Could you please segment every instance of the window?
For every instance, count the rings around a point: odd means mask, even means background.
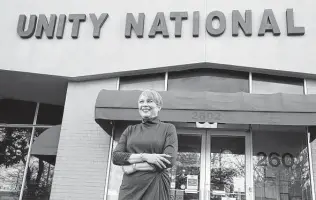
[[[153,89],[157,91],[164,91],[165,89],[165,75],[164,73],[162,74],[156,74],[142,75],[136,76],[120,77],[120,90],[138,90]]]
[[[219,92],[226,93],[245,92],[249,92],[249,81],[248,83],[249,75],[247,72],[241,72],[224,70],[210,69],[192,69],[194,70],[189,70],[177,72],[170,72],[168,82],[168,91],[200,91]]]
[[[304,83],[303,79],[284,77],[277,76],[273,76],[261,74],[253,74],[252,77],[252,93],[261,94],[285,93],[290,94],[304,94]]]
[[[255,199],[286,200],[296,199],[305,200],[312,200],[311,187],[311,180],[309,156],[308,151],[307,134],[304,127],[260,126],[253,126],[253,147],[254,175]]]
[[[34,155],[32,152],[35,147],[32,146],[31,154],[28,167],[24,190],[22,199],[25,200],[35,199],[44,200],[49,199],[52,183],[52,177],[53,179],[55,160],[56,156],[48,155]],[[36,128],[34,135],[34,141],[47,129],[45,128]]]
[[[37,124],[50,125],[57,125],[62,123],[63,110],[63,106],[54,105],[46,104],[40,104],[39,109],[37,120]]]
[[[106,199],[109,200],[118,200],[119,190],[122,180],[123,176],[123,172],[121,166],[114,165],[111,161],[110,169],[109,184],[109,185],[107,189],[107,195]],[[113,147],[112,151],[113,151],[118,143],[119,140],[121,135],[127,127],[127,126],[131,124],[132,123],[125,122],[127,123],[121,122],[117,122],[115,125],[115,131],[113,141]]]
[[[1,119],[0,126],[0,199],[18,199],[20,195],[21,191],[23,191],[23,200],[35,199],[40,200],[45,200],[49,199],[53,175],[56,156],[43,154],[39,155],[31,154],[28,158],[28,153],[31,142],[32,133],[34,141],[47,129],[51,127],[50,125],[61,124],[61,122],[63,111],[63,106],[59,106],[9,99],[2,99],[0,102],[0,115]],[[39,111],[38,116],[35,115],[37,106],[39,106]],[[37,124],[32,123],[37,116]],[[23,189],[22,186],[23,182],[25,183]],[[32,146],[31,153],[33,150],[34,146]],[[24,174],[25,168],[27,175]],[[25,165],[28,161],[28,166]],[[43,124],[45,125],[39,125],[39,123]]]
[[[0,100],[0,123],[7,124],[32,124],[34,119],[35,113],[36,103],[34,102],[30,102],[17,100],[5,99]]]
[[[20,190],[21,190],[24,171],[26,164],[30,138],[31,138],[32,128],[13,128],[1,127],[0,130],[0,197],[3,198],[8,197],[8,199],[15,199],[19,197]]]

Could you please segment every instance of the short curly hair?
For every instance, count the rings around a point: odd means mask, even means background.
[[[158,106],[162,108],[163,104],[163,101],[161,95],[156,91],[152,89],[148,89],[144,90],[140,95],[139,98],[142,96],[146,96],[148,98],[152,99],[157,105]]]

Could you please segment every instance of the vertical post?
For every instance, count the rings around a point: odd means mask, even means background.
[[[250,179],[249,177],[250,182],[249,184],[251,188],[247,188],[245,189],[251,189],[252,195],[251,194],[250,199],[255,199],[254,183],[253,178],[254,180],[253,167],[253,157],[252,159],[253,151],[253,137],[252,126],[250,123],[249,128],[249,142],[250,150],[249,148],[250,154]],[[249,72],[249,81],[248,79],[249,85],[249,93],[252,93],[253,91],[252,84],[253,80],[252,79],[252,72]],[[247,191],[250,192],[249,190]]]
[[[254,178],[253,169],[253,148],[252,131],[252,127],[250,124],[250,128],[249,133],[247,130],[246,137],[246,146],[248,157],[246,154],[246,163],[248,168],[248,170],[246,170],[246,186],[247,184],[246,191],[246,195],[247,195],[249,199],[254,199],[255,195],[254,194],[254,185],[253,176]],[[247,164],[247,161],[248,162],[250,163]]]
[[[205,193],[207,200],[211,199],[210,198],[211,192],[211,175],[212,177],[211,170],[211,138],[211,134],[210,130],[207,130],[206,133],[205,154],[205,165],[204,165],[206,170],[205,177],[205,183],[204,187]]]
[[[120,77],[118,77],[117,80],[116,89],[119,90],[120,90]]]
[[[114,137],[115,125],[114,121],[113,123],[112,121],[112,131],[110,140],[110,144],[108,158],[107,168],[106,179],[104,190],[104,198],[102,199],[106,200],[107,198],[108,190],[110,175],[111,162],[112,156]],[[118,77],[117,80],[116,89],[119,90],[120,90],[120,77]]]
[[[22,200],[23,196],[24,189],[25,185],[26,177],[28,170],[27,170],[29,165],[30,157],[32,146],[32,145],[34,138],[35,129],[34,125],[36,124],[39,108],[39,104],[38,102],[36,108],[35,112],[35,116],[34,117],[32,131],[30,140],[26,163],[24,170],[24,172],[23,176],[21,189],[20,193],[19,200]]]
[[[166,72],[165,75],[165,83],[164,81],[165,85],[165,91],[168,91],[168,72]]]
[[[252,93],[252,72],[249,72],[249,81],[248,79],[249,87],[249,93]]]
[[[104,193],[104,198],[102,199],[106,200],[107,199],[108,189],[110,175],[111,161],[112,156],[113,140],[115,128],[115,125],[113,121],[112,123],[112,131],[111,135],[109,151],[108,158],[107,168],[106,179]]]
[[[304,79],[304,95],[307,95],[308,93],[307,85],[307,81],[308,80]]]

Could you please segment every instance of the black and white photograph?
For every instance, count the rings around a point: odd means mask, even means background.
[[[229,0],[84,0],[76,1],[0,0],[0,200],[316,200],[316,0],[281,0],[277,1]]]

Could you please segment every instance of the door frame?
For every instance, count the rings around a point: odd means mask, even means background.
[[[200,173],[200,177],[199,200],[209,200],[210,196],[210,185],[211,179],[211,161],[210,163],[211,155],[211,136],[241,136],[245,137],[245,147],[246,169],[246,178],[245,176],[246,184],[246,189],[245,187],[246,195],[246,200],[254,200],[253,185],[253,162],[252,157],[253,153],[252,148],[252,136],[251,131],[241,130],[227,130],[209,129],[187,128],[178,128],[177,131],[179,135],[200,135],[202,140],[201,141],[201,162],[200,164],[201,168]]]
[[[252,200],[253,198],[253,167],[252,154],[253,156],[252,147],[252,135],[250,131],[230,130],[229,131],[225,130],[209,129],[205,132],[207,132],[206,136],[205,163],[206,164],[204,168],[205,168],[205,187],[204,189],[205,193],[203,200],[210,200],[211,176],[211,138],[214,136],[226,136],[230,137],[237,136],[241,136],[245,138],[245,153],[246,171],[245,178],[246,184],[245,186],[246,200]]]
[[[179,128],[181,129],[177,129],[177,134],[180,135],[190,135],[194,136],[199,135],[201,136],[201,152],[200,175],[200,181],[199,186],[200,184],[199,193],[199,200],[204,200],[205,198],[205,187],[206,169],[205,171],[206,159],[205,161],[206,156],[205,153],[206,153],[205,149],[206,149],[207,134],[207,130],[203,129],[191,128]]]

